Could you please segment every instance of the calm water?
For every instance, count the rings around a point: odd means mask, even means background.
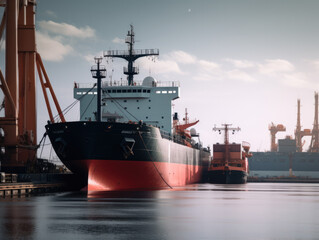
[[[0,199],[0,239],[56,239],[60,240],[69,239],[190,239],[287,239],[319,239],[319,184],[249,183],[245,185],[214,185],[210,184],[192,185],[180,189],[142,192],[107,192],[89,195],[82,192],[62,193],[21,198],[5,199]]]

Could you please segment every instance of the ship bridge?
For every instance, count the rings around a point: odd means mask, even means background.
[[[168,133],[172,133],[172,101],[180,97],[180,93],[179,82],[175,81],[167,82],[161,82],[157,81],[152,77],[147,77],[142,81],[135,81],[133,85],[129,85],[127,81],[106,81],[102,83],[102,104],[101,108],[102,112],[102,121],[115,122],[126,122],[130,121],[135,122],[141,120],[147,124],[155,126]],[[80,121],[96,121],[96,107],[97,88],[92,84],[86,84],[76,83],[74,87],[74,98],[80,100]]]

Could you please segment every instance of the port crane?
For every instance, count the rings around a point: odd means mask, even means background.
[[[318,92],[315,92],[315,111],[314,122],[312,132],[312,136],[309,150],[307,151],[312,152],[319,152],[319,130],[318,113],[318,106],[319,108],[318,99]]]
[[[276,125],[273,123],[272,122],[270,126],[269,124],[269,129],[271,136],[271,152],[275,152],[277,151],[276,136],[276,135],[278,132],[282,132],[286,131],[286,127],[282,124],[278,124]]]
[[[1,151],[0,158],[2,170],[19,172],[20,171],[25,171],[27,165],[32,165],[36,160],[37,141],[36,102],[36,67],[38,73],[45,100],[48,110],[51,122],[55,122],[49,102],[48,90],[55,105],[61,122],[65,121],[63,114],[57,100],[40,56],[36,48],[35,21],[35,14],[36,0],[8,0],[6,1],[0,1],[0,7],[4,7],[3,15],[0,26],[0,41],[5,40],[6,45],[5,50],[5,76],[0,69],[1,90],[4,94],[4,117],[0,117],[0,145]],[[5,39],[2,37],[5,31]]]
[[[303,148],[303,146],[305,143],[305,141],[302,142],[302,138],[305,136],[312,136],[312,133],[311,129],[306,129],[302,130],[301,122],[300,118],[300,99],[298,99],[297,102],[297,123],[295,132],[296,146],[296,151],[298,152],[302,152]]]

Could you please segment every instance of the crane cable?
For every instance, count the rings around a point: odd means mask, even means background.
[[[78,99],[77,99],[72,103],[64,109],[63,108],[62,113],[67,114],[76,104],[77,103],[92,90],[96,85],[96,82],[91,89],[90,89]],[[58,114],[54,116],[54,119],[57,119],[59,115],[60,114]],[[92,100],[91,101],[84,112],[85,114],[85,112],[90,104],[91,104]],[[92,98],[93,100],[93,97]]]

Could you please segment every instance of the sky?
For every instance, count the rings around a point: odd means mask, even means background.
[[[240,127],[241,131],[230,138],[233,142],[248,141],[253,151],[264,151],[270,149],[270,137],[268,126],[271,122],[285,125],[288,131],[276,134],[279,139],[289,135],[294,136],[297,117],[297,99],[301,99],[301,120],[302,128],[312,128],[314,119],[314,92],[319,90],[319,82],[317,78],[319,71],[319,33],[318,29],[319,15],[319,1],[313,0],[171,0],[96,0],[86,1],[58,0],[54,1],[38,0],[36,10],[37,46],[62,109],[73,103],[73,82],[92,83],[90,68],[94,63],[94,56],[101,56],[104,50],[127,50],[124,39],[131,23],[134,25],[136,44],[135,49],[159,48],[160,55],[154,62],[147,58],[141,59],[136,62],[140,69],[140,74],[134,78],[139,81],[150,74],[159,81],[179,81],[181,86],[181,97],[174,102],[174,108],[182,117],[187,107],[190,119],[201,120],[195,127],[205,147],[223,140],[212,128],[228,122],[234,127]],[[38,139],[40,140],[44,132],[44,126],[49,118],[44,103],[44,99],[38,82],[37,102],[38,106]],[[126,63],[118,58],[108,64],[104,58],[103,63],[107,68],[107,79],[125,79],[122,70]],[[68,121],[79,119],[79,105],[66,115]],[[43,154],[49,154],[49,144]],[[304,146],[308,148],[310,137]]]

